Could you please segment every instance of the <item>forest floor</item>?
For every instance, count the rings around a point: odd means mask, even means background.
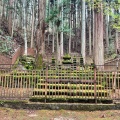
[[[0,108],[0,120],[120,120],[120,110],[115,110],[111,111],[113,110],[101,111],[90,111],[92,112],[86,111],[72,111],[60,110],[54,111],[56,110],[22,110],[6,108]]]

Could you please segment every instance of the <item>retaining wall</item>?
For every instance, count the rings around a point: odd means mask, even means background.
[[[104,110],[120,110],[120,103],[112,104],[91,104],[75,103],[36,103],[17,101],[0,101],[0,107],[4,107],[18,109],[30,109],[39,110],[43,109],[52,110],[76,110],[89,111]]]
[[[24,47],[20,47],[20,45],[16,50],[14,54],[11,56],[3,54],[0,54],[0,64],[15,64],[15,63],[19,56],[25,55],[24,54]],[[31,48],[28,48],[28,55],[29,55],[34,57],[35,53],[35,50]]]

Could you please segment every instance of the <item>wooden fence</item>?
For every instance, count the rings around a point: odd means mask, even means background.
[[[45,100],[45,101],[49,99],[59,99],[66,100],[73,99],[73,100],[77,99],[82,100],[86,100],[91,99],[96,101],[97,103],[97,100],[120,100],[120,71],[99,71],[89,66],[85,67],[68,66],[70,65],[66,66],[51,66],[44,70],[34,70],[30,71],[26,70],[27,71],[9,70],[11,69],[5,70],[1,70],[0,73],[0,99],[25,99],[36,98]]]

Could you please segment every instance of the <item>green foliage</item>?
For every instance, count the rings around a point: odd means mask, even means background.
[[[55,64],[55,59],[56,58],[52,57],[52,64]]]
[[[58,18],[59,10],[56,8],[51,8],[50,11],[50,15],[46,18],[46,22],[49,23],[49,21],[54,22],[58,19],[60,18]]]
[[[17,68],[17,66],[19,63],[19,57],[14,64],[12,68],[13,69]]]
[[[69,54],[65,54],[63,57],[63,59],[62,63],[65,64],[72,64],[71,56]]]
[[[0,81],[0,86],[2,86],[2,83]]]
[[[113,53],[111,56],[111,58],[115,59],[117,56],[117,54]]]
[[[115,53],[115,48],[113,44],[110,44],[108,50],[109,50],[109,54],[111,54]]]
[[[12,53],[13,48],[12,50],[13,43],[14,42],[10,41],[10,37],[6,37],[6,40],[0,40],[0,51],[1,53],[10,54],[11,51]]]
[[[87,2],[90,7],[91,5],[91,8],[97,10],[95,11],[99,12],[101,8],[100,9],[100,4],[102,4],[103,11],[105,15],[108,15],[109,14],[112,18],[113,23],[112,21],[112,27],[120,31],[120,14],[119,16],[120,12],[119,14],[120,4],[120,0],[114,0],[116,1],[112,0],[104,1],[106,0],[102,1],[104,0],[94,0],[94,4],[93,2],[90,1],[92,0],[86,0],[86,2]]]
[[[73,57],[73,64],[76,64],[77,60],[76,62],[76,57]]]
[[[69,54],[65,54],[63,57],[64,60],[67,60],[65,59],[70,60],[71,58],[71,56]]]
[[[56,103],[76,103],[74,102],[79,103],[83,103],[84,100],[84,103],[92,103],[95,101],[91,99],[93,98],[89,99],[85,98],[81,96],[78,97],[80,98],[72,97],[74,98],[67,96],[67,98],[65,97],[60,97],[54,98],[48,97],[50,98],[40,97],[31,97],[29,100],[32,102],[45,102],[45,101],[49,103],[51,102]],[[106,99],[104,98],[105,99],[101,99],[99,100],[98,98],[97,103],[113,103],[113,101],[111,100]],[[84,110],[86,110],[85,108]]]
[[[2,29],[0,29],[0,34],[3,34],[4,33]]]
[[[84,65],[83,58],[84,57],[80,57],[80,65]]]
[[[62,63],[65,64],[72,64],[72,61],[70,60],[63,60]]]
[[[36,69],[42,69],[44,65],[43,64],[43,58],[41,54],[39,55],[38,56],[38,57],[35,64],[36,64]]]
[[[28,70],[33,70],[34,68],[34,66],[35,64],[33,59],[29,59],[32,58],[27,56],[22,56],[20,59],[20,61],[24,67]]]
[[[67,4],[70,3],[66,0],[64,0],[58,3],[56,1],[55,6],[50,7],[50,8],[49,10],[47,5],[47,9],[48,11],[46,21],[48,23],[52,23],[55,28],[56,26],[56,30],[59,32],[64,32],[66,34],[70,32],[69,24],[67,23],[65,23],[64,18],[65,17],[64,15],[62,19],[60,15],[62,11],[61,10],[63,6],[64,8],[63,14],[69,14],[70,10],[70,8],[68,8]],[[62,24],[62,20],[63,18],[63,22]],[[57,5],[58,4],[60,5]]]

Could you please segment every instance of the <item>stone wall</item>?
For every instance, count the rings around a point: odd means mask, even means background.
[[[7,55],[0,54],[0,63],[3,64],[11,64],[11,59],[13,58],[11,58]]]
[[[111,110],[120,110],[120,103],[110,104],[100,104],[102,103],[98,104],[82,103],[41,103],[37,102],[37,103],[32,102],[32,103],[29,101],[14,101],[16,100],[3,101],[1,100],[0,102],[3,104],[0,104],[0,107],[2,107],[16,109],[23,109],[38,110],[72,110],[77,111],[75,110],[84,111],[96,111],[100,110],[98,111]]]
[[[10,56],[6,55],[0,54],[0,69],[10,68],[11,66],[12,60],[12,56],[10,59]]]
[[[120,60],[118,59],[112,59],[114,60],[107,61],[105,64],[104,70],[109,71],[116,71],[117,69],[120,70]]]
[[[20,47],[20,45],[16,50],[14,54],[11,56],[6,55],[4,54],[0,54],[0,66],[2,66],[2,64],[10,64],[8,65],[12,64],[16,64],[15,63],[19,56],[25,55],[24,54],[24,47]],[[28,48],[28,55],[33,56],[34,58],[35,54],[35,50],[31,48]]]
[[[12,56],[12,64],[14,64],[18,58],[18,57],[22,55],[21,52],[21,47],[18,47],[14,54]]]
[[[28,48],[27,51],[27,55],[33,56],[34,58],[35,54],[35,50],[32,48]],[[24,47],[21,47],[21,54],[24,55]]]

